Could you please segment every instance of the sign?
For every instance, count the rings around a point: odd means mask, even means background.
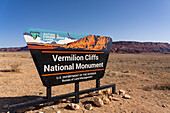
[[[101,36],[86,34],[78,34],[74,33],[57,31],[38,29],[33,28],[29,28],[24,31],[24,37],[26,41],[39,74],[42,81],[43,85],[47,87],[52,86],[83,81],[97,79],[99,79],[103,77],[107,62],[112,42],[111,38],[109,37]]]

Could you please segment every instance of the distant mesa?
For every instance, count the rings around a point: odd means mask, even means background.
[[[5,48],[0,48],[0,51],[15,52],[16,51],[28,51],[29,50],[27,46],[23,47],[17,47]]]
[[[162,43],[148,42],[143,42],[125,41],[120,41],[116,42],[112,42],[111,51],[113,53],[161,53],[170,54],[170,44],[166,43]],[[92,49],[101,49],[107,48],[105,44],[102,42],[107,41],[109,41],[106,38],[97,36],[95,35],[91,35],[89,36],[88,36],[79,40],[63,45],[63,49],[66,48],[69,50],[73,49],[71,48],[76,48],[80,50],[83,50],[83,48]],[[26,45],[25,47],[21,47],[5,48],[0,48],[0,51],[28,51],[28,47]],[[60,47],[60,44],[53,48],[55,48],[58,49],[56,47]],[[50,45],[56,45],[54,43]],[[101,40],[96,40],[99,38]]]
[[[116,53],[168,53],[169,55],[170,51],[170,44],[168,43],[161,43],[157,42],[159,43],[151,42],[142,42],[126,41],[120,41],[118,42],[112,42],[111,52]]]

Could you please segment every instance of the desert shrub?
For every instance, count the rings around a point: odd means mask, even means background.
[[[155,85],[153,88],[156,90],[170,90],[170,83],[166,83],[162,85]]]
[[[152,86],[147,86],[143,88],[143,90],[148,91],[152,91],[153,89],[156,90],[170,90],[170,83],[164,83],[166,84],[158,85],[159,84]]]
[[[144,87],[143,90],[146,91],[152,91],[153,88],[148,86],[146,87]]]
[[[5,57],[5,55],[3,54],[0,55],[1,57]]]
[[[20,71],[19,66],[22,64],[12,64],[11,67],[11,72],[15,72],[19,73]]]
[[[127,70],[125,71],[122,72],[124,73],[129,73],[131,71]]]

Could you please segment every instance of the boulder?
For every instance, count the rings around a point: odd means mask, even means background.
[[[72,109],[77,110],[81,107],[77,104],[71,103],[69,105]]]
[[[103,103],[102,99],[96,96],[92,97],[94,98],[94,101],[95,105],[100,107],[105,104]]]
[[[94,92],[90,92],[89,95],[90,96],[92,97],[96,94]]]
[[[92,110],[93,109],[91,104],[86,104],[84,105],[85,109],[90,110]]]
[[[109,104],[110,102],[110,100],[105,96],[103,96],[102,99],[104,104]]]
[[[71,98],[67,98],[66,101],[67,103],[71,103],[72,101],[72,99]]]
[[[111,90],[109,89],[107,89],[106,92],[106,94],[111,94]]]
[[[100,90],[95,93],[99,94],[102,94],[103,93],[102,90]]]
[[[115,97],[112,97],[112,100],[117,101],[121,100],[120,99]]]
[[[122,97],[124,98],[129,99],[131,98],[130,95],[126,94]]]
[[[125,95],[125,91],[121,89],[119,91],[119,95],[121,95],[123,97]]]

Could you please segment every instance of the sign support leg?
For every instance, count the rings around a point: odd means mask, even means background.
[[[102,86],[100,86],[100,79],[96,80],[96,88],[87,89],[79,91],[79,82],[76,82],[75,85],[75,92],[70,93],[62,95],[58,95],[58,96],[51,97],[51,87],[46,87],[47,89],[47,97],[45,98],[40,99],[42,100],[34,100],[22,103],[14,104],[15,105],[10,105],[8,109],[10,112],[11,113],[15,113],[16,110],[19,109],[28,107],[41,104],[44,103],[45,103],[56,100],[64,99],[66,98],[75,96],[75,102],[78,103],[79,101],[79,95],[85,94],[91,92],[101,90],[103,89],[112,87],[112,93],[115,93],[116,85],[114,83]]]
[[[75,103],[79,103],[79,82],[76,82],[75,85]]]
[[[96,88],[100,88],[100,79],[96,79]]]
[[[51,87],[47,87],[47,99],[50,100],[51,98]]]
[[[114,84],[114,86],[112,88],[112,93],[115,94],[116,94],[116,84]]]

